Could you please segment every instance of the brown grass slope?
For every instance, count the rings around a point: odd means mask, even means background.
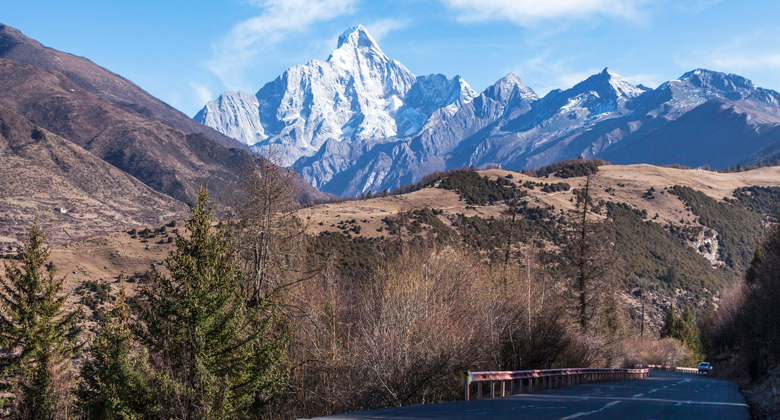
[[[602,166],[593,179],[593,193],[595,198],[618,203],[626,203],[637,209],[646,209],[651,218],[658,213],[657,223],[679,225],[681,220],[694,224],[696,216],[685,210],[685,206],[676,196],[661,193],[664,189],[678,185],[691,187],[719,201],[730,196],[735,189],[750,186],[780,186],[780,167],[767,167],[745,172],[729,173],[718,173],[701,170],[685,170],[641,164]],[[457,192],[438,188],[426,188],[412,193],[375,199],[326,204],[303,210],[304,214],[311,219],[310,227],[313,232],[330,231],[336,232],[341,230],[336,226],[343,219],[354,219],[363,225],[361,236],[377,237],[387,235],[387,231],[380,232],[376,230],[383,225],[382,219],[395,213],[429,207],[443,210],[444,215],[464,214],[468,216],[499,217],[509,208],[504,204],[489,206],[468,206],[466,202],[460,200]],[[553,206],[560,211],[574,210],[574,190],[547,193],[538,188],[528,191],[528,200],[532,206]],[[584,187],[585,177],[561,178],[551,175],[546,178],[535,178],[514,172],[496,169],[479,172],[494,179],[512,174],[512,181],[520,185],[528,181],[548,183],[567,182],[573,189]],[[658,191],[652,200],[643,195],[652,187]]]
[[[19,115],[0,106],[0,204],[0,247],[16,246],[37,214],[52,244],[60,244],[104,232],[123,229],[127,226],[158,224],[176,217],[187,209],[183,204],[165,195],[156,192],[133,177],[96,157],[83,148],[32,124]]]
[[[181,112],[151,95],[130,81],[100,66],[85,58],[62,52],[45,46],[35,40],[28,38],[18,30],[6,25],[0,24],[0,57],[31,65],[45,70],[56,71],[63,74],[79,87],[112,103],[129,109],[151,119],[159,121],[184,132],[200,134],[224,146],[245,149],[243,144],[191,119]]]
[[[0,105],[24,117],[33,123],[65,138],[88,150],[96,156],[132,175],[155,190],[184,202],[193,198],[199,186],[208,182],[216,197],[228,196],[233,184],[241,178],[241,169],[246,152],[236,149],[229,149],[199,135],[186,133],[105,100],[98,96],[79,87],[61,73],[45,70],[10,60],[0,59]]]

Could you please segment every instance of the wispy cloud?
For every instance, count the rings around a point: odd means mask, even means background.
[[[190,82],[190,85],[193,90],[195,95],[197,99],[199,104],[204,104],[210,101],[214,98],[210,89],[204,85],[194,82]]]
[[[599,72],[601,69],[592,68],[583,70],[575,68],[574,62],[576,58],[560,58],[552,59],[549,52],[531,58],[513,67],[512,72],[522,79],[527,86],[531,86],[538,95],[543,96],[553,89],[567,89],[584,80],[588,77]]]
[[[744,54],[738,55],[729,54],[717,55],[711,58],[711,61],[716,68],[723,68],[732,71],[741,72],[759,69],[771,69],[780,71],[780,52],[772,53]]]
[[[710,49],[702,49],[692,52],[686,56],[677,60],[677,64],[686,69],[705,67],[713,70],[737,73],[745,76],[751,72],[780,72],[780,48],[776,46],[780,43],[780,37],[776,35],[768,35],[762,32],[755,33],[743,35]]]
[[[559,19],[577,19],[586,18],[596,15],[603,15],[627,18],[633,18],[637,16],[639,6],[647,2],[644,0],[549,0],[545,1],[535,0],[439,0],[447,6],[458,12],[458,19],[465,22],[480,21],[510,21],[523,26],[531,26],[540,20]]]
[[[704,10],[708,9],[717,4],[722,2],[724,0],[694,0],[686,2],[681,2],[675,5],[677,8],[683,11],[691,11],[700,12]]]
[[[223,39],[212,45],[212,59],[207,64],[207,68],[215,74],[227,88],[232,89],[243,84],[243,69],[262,51],[269,49],[288,38],[291,34],[304,31],[316,22],[326,21],[353,12],[354,7],[359,0],[255,0],[248,2],[260,9],[260,14],[237,24]]]
[[[523,80],[525,84],[533,88],[538,95],[543,96],[553,89],[568,89],[594,75],[601,72],[603,68],[588,67],[580,64],[584,57],[578,57],[552,58],[552,52],[549,51],[531,58],[512,67],[511,71]],[[661,75],[652,73],[642,73],[622,74],[614,68],[609,67],[611,71],[616,72],[627,81],[636,85],[641,84],[647,87],[655,88],[663,82]]]
[[[382,40],[387,35],[390,33],[408,27],[410,22],[407,20],[388,18],[385,19],[381,19],[364,25],[373,38],[378,42]]]
[[[631,83],[637,85],[641,84],[654,89],[664,82],[663,76],[659,74],[649,73],[636,73],[634,74],[620,75],[625,79]]]

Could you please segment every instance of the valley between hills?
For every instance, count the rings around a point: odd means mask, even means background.
[[[645,223],[651,223],[669,230],[671,226],[703,231],[712,228],[701,223],[701,218],[692,212],[680,197],[668,192],[675,186],[689,187],[720,203],[732,198],[735,190],[754,186],[780,190],[780,167],[765,167],[742,172],[720,173],[694,169],[682,169],[641,164],[637,165],[601,165],[597,174],[591,176],[591,193],[596,200],[613,203],[623,203],[639,212],[646,211]],[[399,215],[427,209],[436,210],[435,218],[445,226],[458,232],[455,221],[461,216],[486,220],[506,218],[509,206],[505,201],[484,205],[472,205],[462,199],[458,191],[443,189],[433,185],[409,193],[315,205],[301,209],[298,214],[306,223],[306,230],[313,238],[336,235],[347,246],[369,240],[381,240],[394,237],[387,221]],[[143,274],[153,267],[164,272],[163,263],[175,246],[166,239],[174,236],[171,226],[159,233],[163,223],[146,225],[138,224],[132,229],[139,232],[148,227],[154,234],[148,239],[124,231],[101,234],[53,247],[51,258],[59,273],[66,275],[65,289],[70,295],[70,305],[78,305],[82,296],[71,293],[86,281],[105,282],[115,289],[120,273],[130,276]],[[584,187],[586,176],[562,178],[554,175],[540,178],[500,169],[477,171],[480,176],[494,180],[507,179],[529,194],[524,198],[532,208],[551,209],[558,215],[566,215],[575,209],[575,191]],[[693,296],[689,290],[691,285],[685,282],[661,290],[655,296],[654,305],[647,313],[649,327],[656,331],[661,327],[665,310],[675,301],[701,306],[706,296],[717,298],[720,287],[740,275],[737,271],[720,269],[717,289]],[[713,248],[709,252],[699,248],[705,236],[700,233],[694,240],[678,240],[676,253],[687,249],[715,274],[723,264],[717,249],[717,233]],[[539,184],[567,183],[570,187],[567,191],[543,192],[540,185],[530,189],[521,187],[529,182]],[[624,297],[629,306],[638,308],[639,302],[628,284]],[[182,210],[167,219],[177,221],[180,230],[186,212]],[[424,223],[418,236],[435,229],[429,221]],[[465,240],[454,236],[447,244],[456,246]],[[405,242],[414,236],[406,229],[403,233]],[[130,282],[127,289],[132,294],[137,284]],[[664,270],[674,262],[665,260]],[[487,253],[491,250],[484,246],[482,251]],[[670,239],[676,237],[667,232]],[[6,249],[4,255],[12,254]]]

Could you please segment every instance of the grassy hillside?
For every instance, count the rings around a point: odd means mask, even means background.
[[[621,261],[619,275],[622,287],[628,289],[640,283],[649,284],[673,294],[679,289],[701,299],[722,289],[749,260],[764,229],[763,220],[768,220],[780,202],[780,168],[764,168],[746,172],[722,174],[698,170],[653,167],[648,165],[608,165],[598,167],[591,178],[595,199],[604,205],[601,217],[609,217]],[[575,194],[582,188],[585,177],[571,171],[557,175],[553,171],[541,177],[494,169],[485,171],[452,171],[407,194],[346,203],[329,204],[308,209],[304,212],[312,221],[312,233],[332,235],[340,231],[346,240],[360,241],[365,238],[403,237],[416,240],[423,238],[441,243],[464,243],[483,252],[487,258],[503,258],[508,241],[515,249],[533,238],[553,251],[562,245],[567,213],[574,208]],[[516,212],[515,225],[510,220],[512,211]]]

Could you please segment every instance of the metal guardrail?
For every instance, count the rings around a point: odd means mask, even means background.
[[[698,373],[698,369],[696,368],[678,367],[674,366],[662,365],[650,365],[636,364],[634,368],[646,368],[652,370],[676,371],[692,373]]]
[[[482,399],[485,394],[483,384],[488,383],[488,393],[490,398],[501,396],[535,392],[535,391],[588,383],[622,380],[643,379],[649,377],[649,368],[629,369],[607,368],[583,368],[581,369],[558,369],[515,371],[478,372],[461,372],[461,380],[464,384],[464,396],[466,401],[470,401],[470,382],[477,382],[477,399]]]

